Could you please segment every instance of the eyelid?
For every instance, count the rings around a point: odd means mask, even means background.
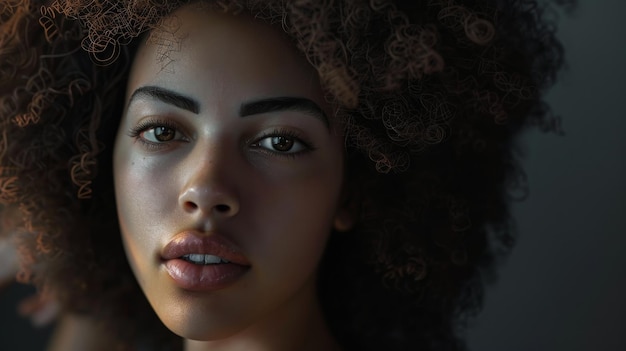
[[[160,117],[148,117],[142,119],[135,125],[130,128],[127,134],[132,137],[136,137],[142,132],[151,128],[158,127],[166,127],[174,129],[184,134],[187,134],[185,129],[178,123],[169,119],[164,118]]]
[[[159,148],[166,147],[169,143],[189,140],[188,133],[177,123],[169,119],[157,118],[147,118],[142,120],[136,125],[130,128],[127,134],[138,141],[151,148]],[[145,132],[158,127],[164,127],[173,129],[176,133],[180,133],[183,137],[180,139],[175,139],[170,141],[160,142],[156,142],[144,139],[141,135]]]
[[[262,152],[268,153],[268,154],[286,157],[295,157],[309,153],[317,149],[301,132],[290,129],[278,128],[264,133],[247,142],[252,146]],[[303,145],[303,150],[295,152],[283,152],[271,150],[259,145],[260,142],[265,139],[275,137],[280,137],[280,136],[292,138]]]

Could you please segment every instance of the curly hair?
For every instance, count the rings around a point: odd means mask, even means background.
[[[515,236],[508,208],[510,200],[527,192],[514,140],[527,126],[559,132],[559,119],[551,114],[542,97],[563,64],[563,49],[555,36],[555,25],[545,18],[550,7],[533,0],[452,0],[394,1],[384,0],[204,1],[210,7],[233,13],[246,12],[283,30],[317,71],[328,101],[337,109],[334,118],[341,123],[346,135],[348,182],[360,218],[352,232],[332,234],[319,272],[319,295],[331,330],[345,349],[383,349],[464,350],[459,331],[465,319],[480,310],[483,287],[500,257],[511,249]],[[112,189],[111,151],[124,100],[125,82],[134,53],[143,36],[161,27],[166,16],[190,0],[10,0],[0,3],[0,201],[7,206],[19,206],[24,221],[20,239],[23,260],[20,279],[51,289],[68,309],[92,313],[117,324],[123,340],[152,340],[156,349],[180,349],[180,342],[160,324],[137,286],[122,249]],[[176,43],[160,41],[164,59]]]

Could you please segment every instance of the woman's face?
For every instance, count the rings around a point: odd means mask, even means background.
[[[277,30],[245,16],[234,17],[186,7],[176,12],[165,30],[154,33],[138,51],[129,78],[126,107],[116,139],[114,154],[114,180],[120,226],[127,255],[139,283],[158,316],[172,331],[186,338],[207,340],[221,338],[259,323],[279,323],[315,305],[315,272],[332,227],[347,218],[341,206],[344,169],[343,138],[330,117],[333,113],[325,103],[316,73]]]

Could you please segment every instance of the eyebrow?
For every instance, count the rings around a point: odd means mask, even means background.
[[[331,126],[328,118],[320,106],[313,101],[309,99],[301,97],[275,97],[246,102],[240,106],[239,117],[246,117],[264,113],[280,111],[298,111],[303,112],[322,121],[328,129]],[[135,90],[129,99],[129,106],[136,98],[147,97],[152,98],[188,111],[198,115],[200,109],[197,101],[191,98],[161,87],[155,86],[143,86]]]
[[[327,126],[325,127],[330,128],[330,123],[328,118],[319,105],[309,99],[301,97],[276,97],[272,98],[262,99],[244,103],[241,105],[239,113],[240,117],[245,117],[265,113],[279,111],[296,111],[303,112],[322,121]]]
[[[199,103],[193,99],[182,95],[170,90],[155,86],[144,86],[135,90],[131,96],[128,105],[130,105],[134,99],[143,96],[149,97],[191,112],[195,114],[199,114]]]

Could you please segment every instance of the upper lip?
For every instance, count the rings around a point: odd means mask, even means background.
[[[224,237],[217,234],[205,234],[193,231],[185,231],[175,235],[166,245],[161,252],[161,258],[164,260],[176,259],[189,254],[205,254],[217,256],[232,263],[244,266],[249,266],[250,262],[236,245]]]

